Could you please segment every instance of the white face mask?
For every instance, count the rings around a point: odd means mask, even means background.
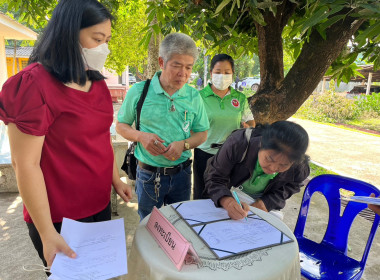
[[[103,68],[108,55],[110,52],[106,43],[104,43],[94,48],[90,48],[90,49],[82,47],[82,56],[84,61],[85,67],[89,69],[90,70],[96,70],[100,72]]]
[[[224,90],[228,88],[231,84],[233,80],[232,79],[233,74],[212,74],[212,83],[216,88],[220,90]]]

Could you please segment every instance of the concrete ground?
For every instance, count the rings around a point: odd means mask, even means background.
[[[367,181],[379,187],[380,183],[378,174],[380,153],[380,138],[302,120],[294,119],[308,130],[311,141],[309,154],[313,160],[326,166],[341,174]],[[18,193],[0,193],[0,280],[32,280],[47,279],[42,271],[26,272],[22,266],[41,263],[29,238],[22,214],[22,201]],[[305,235],[311,239],[318,242],[322,239],[326,227],[328,216],[328,210],[326,201],[322,196],[315,194],[312,199],[309,219],[306,225]],[[357,217],[352,227],[349,239],[350,252],[349,256],[360,260],[370,227],[370,222],[361,217]],[[127,251],[130,249],[136,227],[139,221],[137,212],[136,195],[132,202],[127,204],[118,200],[118,214],[115,218],[124,218],[126,231]],[[363,279],[379,279],[380,271],[380,234],[378,233],[372,245]],[[296,222],[302,197],[302,192],[288,200],[284,212],[284,222],[293,230]]]
[[[364,181],[380,188],[380,137],[363,133],[318,123],[311,121],[293,118],[289,119],[299,124],[309,133],[310,143],[308,153],[312,160],[323,165],[335,172],[341,175],[350,177]]]
[[[27,272],[23,270],[23,265],[40,264],[40,260],[37,255],[29,238],[25,224],[22,217],[22,202],[18,193],[0,193],[0,280],[39,280],[46,279],[45,274],[41,271]],[[310,214],[309,219],[306,225],[305,236],[319,243],[322,239],[328,217],[328,211],[327,204],[323,197],[319,195],[314,195],[311,202]],[[134,232],[139,222],[137,211],[136,195],[132,201],[127,204],[118,199],[118,215],[112,218],[124,218],[125,224],[127,248],[127,252],[129,252],[133,240]],[[349,245],[351,249],[349,256],[354,258],[360,260],[370,228],[370,222],[359,216],[355,221],[352,227],[349,239]],[[373,243],[369,256],[363,278],[367,280],[379,279],[380,271],[380,234],[377,234]],[[289,199],[284,210],[284,221],[292,231],[294,229],[298,215],[300,203],[302,199],[302,192]],[[117,279],[123,279],[122,276]]]

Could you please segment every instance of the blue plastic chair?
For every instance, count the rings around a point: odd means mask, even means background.
[[[380,191],[370,184],[357,180],[335,175],[321,175],[312,179],[306,186],[297,222],[294,232],[299,244],[301,267],[301,275],[309,279],[360,279],[364,271],[366,261],[377,229],[379,225],[380,217],[376,215],[371,229],[363,255],[360,262],[347,256],[348,238],[351,226],[355,218],[361,210],[367,208],[367,204],[350,201],[347,205],[342,216],[340,216],[341,208],[340,194],[339,189],[344,189],[354,192],[356,196],[368,196],[374,192],[376,196],[380,196]],[[314,192],[319,192],[323,194],[328,202],[329,210],[329,220],[325,235],[321,243],[317,243],[306,238],[303,235],[311,198]]]

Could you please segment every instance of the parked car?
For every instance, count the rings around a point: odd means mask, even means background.
[[[254,77],[248,77],[246,78],[245,78],[241,81],[238,83],[238,87],[241,91],[248,87],[252,89],[250,90],[257,91],[258,88],[260,84],[260,78]]]
[[[136,83],[136,77],[131,73],[129,73],[129,84],[133,84]]]

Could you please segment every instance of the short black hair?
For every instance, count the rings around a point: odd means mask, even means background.
[[[305,129],[301,126],[295,123],[288,121],[278,121],[268,125],[264,125],[260,127],[262,130],[261,134],[262,136],[260,149],[267,150],[271,149],[276,151],[287,155],[291,161],[297,162],[301,162],[308,158],[305,154],[308,147],[309,142],[309,138],[307,133]]]
[[[210,67],[210,71],[211,73],[216,64],[217,63],[221,61],[226,61],[230,62],[233,72],[235,71],[234,68],[234,61],[232,57],[226,54],[217,54],[212,58]]]
[[[73,82],[82,85],[86,83],[87,77],[91,80],[101,80],[105,78],[100,72],[91,70],[86,71],[82,56],[79,40],[79,33],[81,29],[86,28],[113,19],[109,11],[101,4],[96,0],[60,0],[58,5],[54,9],[52,17],[42,34],[33,50],[28,63],[40,62],[46,70],[56,77],[60,82],[67,83]]]

